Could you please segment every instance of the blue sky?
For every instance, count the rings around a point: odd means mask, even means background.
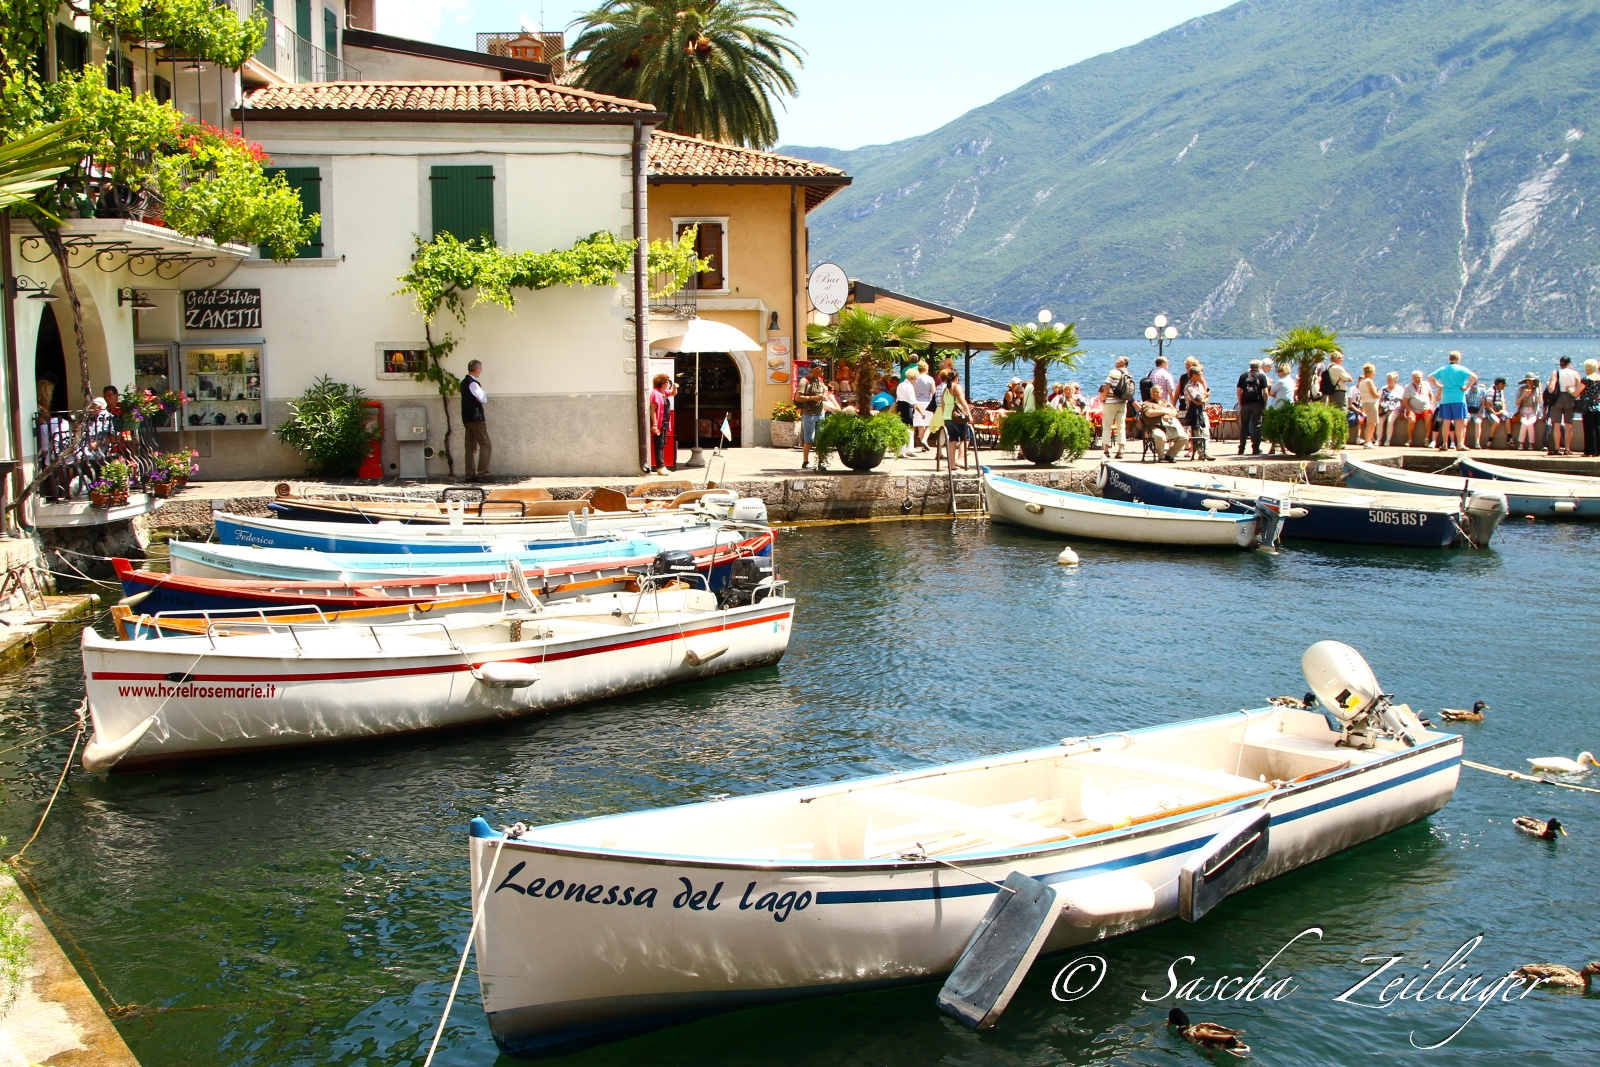
[[[932,130],[1044,73],[1131,44],[1187,20],[1229,6],[1217,0],[787,0],[797,19],[792,35],[805,51],[805,68],[799,73],[800,95],[789,102],[780,120],[783,143],[848,148],[897,140]],[[593,5],[534,0],[379,0],[378,31],[467,48],[474,48],[474,33],[519,30],[522,16],[556,30]]]

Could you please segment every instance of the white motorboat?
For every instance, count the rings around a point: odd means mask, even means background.
[[[1197,919],[1227,893],[1291,871],[1428,816],[1449,802],[1457,782],[1462,740],[1424,728],[1406,706],[1389,704],[1363,660],[1347,646],[1321,641],[1301,661],[1326,711],[1282,704],[937,767],[672,808],[497,831],[474,818],[470,850],[476,952],[484,1006],[498,1046],[515,1056],[548,1055],[703,1015],[779,1000],[927,980],[952,970],[1007,875],[1020,871],[1055,888],[1061,910],[1051,916],[1044,952],[1060,951],[1180,917]],[[1229,866],[1247,845],[1254,868]]]
[[[1495,481],[1540,482],[1561,485],[1576,485],[1600,488],[1600,477],[1516,467],[1485,461],[1469,455],[1463,455],[1457,460],[1463,476]]]
[[[794,601],[777,595],[721,610],[713,593],[695,589],[635,594],[631,605],[607,602],[586,615],[570,604],[555,612],[527,610],[491,615],[472,614],[385,625],[262,624],[255,633],[164,636],[135,641],[112,641],[86,627],[81,639],[92,736],[82,755],[86,771],[146,768],[214,755],[399,734],[525,715],[646,689],[776,663],[788,646]]]
[[[1217,510],[1197,510],[1149,505],[1067,492],[995,475],[985,466],[982,477],[989,513],[995,520],[1064,536],[1168,546],[1249,548],[1261,543],[1261,516],[1253,512],[1249,514],[1227,513],[1227,502],[1217,501]]]
[[[1495,483],[1493,488],[1507,497],[1510,514],[1569,519],[1600,519],[1600,487],[1569,483],[1504,481]],[[1345,452],[1343,456],[1346,484],[1354,488],[1444,496],[1465,496],[1473,490],[1474,480],[1463,476],[1420,472],[1359,460]]]

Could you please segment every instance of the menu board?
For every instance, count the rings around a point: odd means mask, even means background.
[[[181,353],[182,388],[188,400],[184,413],[185,429],[264,429],[261,383],[261,346],[185,346]]]

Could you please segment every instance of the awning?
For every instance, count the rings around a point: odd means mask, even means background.
[[[856,304],[880,314],[910,318],[926,331],[929,341],[941,347],[963,347],[975,349],[990,349],[1011,337],[1009,324],[919,298],[891,291],[864,281],[852,281],[850,304]]]
[[[660,351],[691,353],[736,352],[761,352],[764,346],[732,326],[712,320],[693,317],[685,321],[683,334],[651,341],[650,348]]]
[[[215,286],[228,278],[239,264],[250,257],[250,246],[234,243],[219,245],[210,239],[185,236],[163,226],[126,219],[66,219],[60,230],[71,267],[76,270],[93,266],[110,275],[123,270],[130,278],[130,283],[142,289],[201,289]],[[19,222],[14,232],[20,240],[20,258],[29,263],[42,263],[53,258],[49,248],[33,226]]]

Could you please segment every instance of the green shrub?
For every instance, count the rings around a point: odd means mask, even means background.
[[[0,1017],[4,1016],[14,1002],[21,989],[30,957],[30,934],[10,908],[20,899],[20,894],[13,884],[0,887]],[[9,843],[4,836],[0,836],[0,851]]]
[[[291,405],[293,416],[275,429],[275,434],[302,455],[310,472],[333,477],[353,476],[383,430],[370,424],[363,390],[322,376]]]
[[[1270,408],[1264,413],[1262,421],[1262,436],[1269,441],[1287,449],[1298,457],[1313,456],[1330,443],[1336,449],[1346,444],[1348,427],[1344,413],[1325,403],[1317,402],[1303,402]]]
[[[893,411],[885,411],[868,419],[842,414],[834,414],[822,420],[818,425],[814,444],[818,455],[818,470],[825,470],[826,457],[836,450],[843,450],[840,454],[881,450],[887,453],[903,448],[910,441],[910,430]]]
[[[771,416],[772,421],[793,423],[799,421],[799,413],[795,405],[785,402],[781,402],[774,406]]]
[[[1012,449],[1026,444],[1047,455],[1055,454],[1050,463],[1063,454],[1075,461],[1086,452],[1092,440],[1093,432],[1089,421],[1075,412],[1059,410],[1047,406],[1030,411],[1014,412],[1005,417],[1001,425],[1001,448]]]

